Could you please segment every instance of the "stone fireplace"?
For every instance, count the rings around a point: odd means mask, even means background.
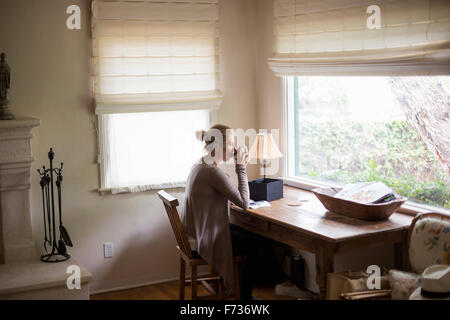
[[[72,258],[62,263],[44,263],[39,260],[39,255],[36,249],[32,232],[30,198],[32,166],[34,160],[31,149],[32,129],[40,125],[40,119],[22,117],[11,120],[0,121],[0,299],[89,299],[89,285],[92,275]],[[81,275],[81,289],[69,290],[66,283],[69,274],[65,273],[70,265],[80,266]]]
[[[23,118],[15,120],[0,121],[0,220],[1,226],[0,233],[1,237],[0,260],[1,263],[12,263],[30,260],[36,258],[36,251],[33,239],[31,223],[30,204],[31,174],[31,168],[33,160],[31,149],[32,128],[36,127],[40,125],[40,120],[32,118]]]

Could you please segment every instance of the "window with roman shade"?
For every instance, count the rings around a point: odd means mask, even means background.
[[[220,104],[220,98],[218,70],[218,33],[217,29],[218,15],[218,7],[217,0],[166,0],[116,1],[94,0],[92,4],[93,14],[92,24],[93,38],[94,85],[97,114],[145,111],[214,108]]]
[[[274,54],[269,61],[271,68],[279,75],[293,74],[312,75],[359,75],[363,74],[378,75],[405,75],[448,74],[450,70],[450,1],[445,0],[274,0]],[[379,19],[380,23],[379,28],[369,28],[367,21],[375,12],[370,7],[378,6]]]
[[[101,184],[100,190],[114,193],[143,191],[153,189],[184,186],[190,167],[203,154],[202,145],[195,137],[195,131],[208,128],[214,116],[214,110],[220,106],[222,98],[219,88],[218,29],[218,0],[92,0],[92,21],[93,83],[95,98],[95,112],[98,116],[99,156]]]
[[[287,140],[287,176],[306,177],[302,182],[313,185],[318,181],[326,185],[358,181],[382,180],[412,200],[437,206],[449,208],[447,184],[450,178],[450,108],[450,1],[446,0],[273,0],[273,53],[268,62],[275,75],[284,77],[285,125]],[[411,178],[413,165],[404,171],[398,166],[391,166],[387,150],[392,147],[392,141],[402,141],[396,146],[395,157],[404,155],[406,160],[394,160],[403,165],[422,156],[434,165],[422,165]],[[364,142],[377,156],[369,155],[357,144],[372,137],[378,143],[382,137],[393,137],[389,134],[372,134],[381,127],[388,132],[400,124],[404,133],[378,145]],[[424,174],[418,172],[423,168],[436,177],[427,179]],[[334,155],[330,155],[331,150],[336,150],[342,146],[349,146],[349,151],[338,150]],[[351,133],[345,131],[358,122],[358,129]],[[343,158],[353,152],[355,161]],[[342,169],[347,165],[355,170],[346,172]],[[408,140],[413,136],[416,142],[408,146]],[[410,150],[414,150],[414,156],[405,156]],[[402,178],[409,181],[402,184]],[[331,138],[324,138],[329,133]],[[378,129],[370,131],[378,125]]]

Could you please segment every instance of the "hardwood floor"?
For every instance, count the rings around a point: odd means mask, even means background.
[[[91,300],[174,300],[178,299],[178,280],[164,283],[155,284],[137,288],[91,295]],[[275,295],[274,285],[267,284],[265,285],[259,285],[254,287],[253,291],[253,295],[258,298],[265,300],[295,300],[295,298]],[[208,292],[203,286],[199,286],[199,295],[206,295]],[[186,287],[186,299],[190,299],[190,287]]]

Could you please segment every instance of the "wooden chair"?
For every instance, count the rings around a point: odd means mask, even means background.
[[[213,273],[212,267],[209,266],[210,274],[202,277],[198,277],[198,266],[209,264],[200,257],[196,251],[192,251],[177,210],[179,203],[177,199],[163,190],[157,192],[164,205],[178,245],[175,247],[179,250],[180,258],[179,289],[179,299],[184,301],[185,293],[185,285],[191,285],[191,296],[192,300],[199,299],[218,299],[233,298],[240,299],[239,274],[239,264],[243,258],[234,256],[234,296],[229,297],[225,296],[223,280],[218,274]],[[198,284],[200,283],[212,294],[205,296],[198,296]],[[185,274],[186,264],[191,268],[191,279],[186,279]]]
[[[341,299],[346,300],[361,300],[384,299],[391,299],[391,290],[371,290],[367,291],[350,293],[342,293],[340,296]],[[450,222],[450,216],[445,214],[437,213],[422,213],[416,215],[412,221],[410,226],[408,230],[408,250],[411,246],[411,240],[414,235],[414,231],[417,223],[422,219],[431,217],[440,220]],[[402,270],[416,273],[419,271],[412,269],[411,256],[409,256],[408,266],[408,270]]]

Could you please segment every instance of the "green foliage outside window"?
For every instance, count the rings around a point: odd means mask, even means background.
[[[297,128],[298,158],[296,164],[296,175],[342,184],[364,181],[381,181],[392,188],[399,194],[418,202],[450,208],[450,178],[443,169],[437,158],[427,147],[420,137],[417,131],[405,120],[394,120],[390,122],[359,122],[347,120],[310,121],[302,119],[300,114]]]

